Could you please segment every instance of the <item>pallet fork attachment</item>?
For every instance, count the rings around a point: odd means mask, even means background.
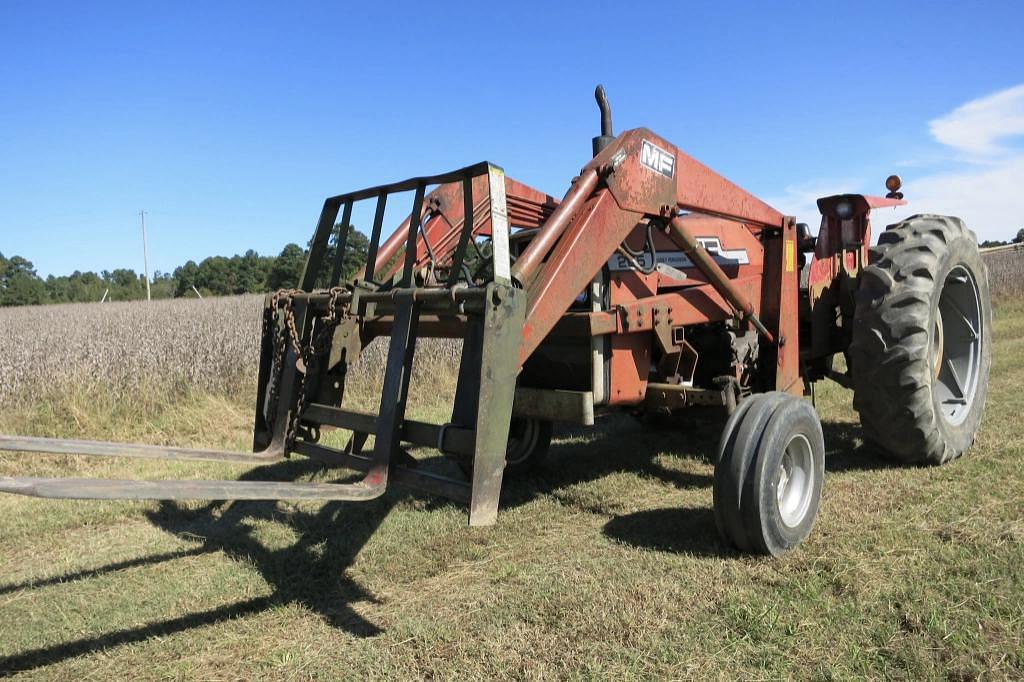
[[[518,347],[526,309],[525,294],[510,281],[509,209],[519,224],[538,226],[554,207],[554,199],[507,178],[499,167],[485,162],[442,175],[414,179],[329,198],[324,205],[301,279],[301,288],[266,298],[253,454],[77,440],[0,436],[0,450],[9,451],[245,464],[257,467],[282,461],[293,453],[366,472],[361,481],[346,484],[223,480],[114,480],[71,478],[0,477],[0,492],[60,499],[371,500],[385,493],[389,481],[469,503],[471,525],[492,525],[496,517],[516,385]],[[467,330],[452,423],[435,425],[405,419],[412,365],[421,318],[428,313],[437,326]],[[373,334],[362,327],[368,319],[391,330],[385,376],[378,415],[340,408],[346,367]],[[354,282],[341,286],[340,275],[354,203],[369,199],[377,200],[370,247],[363,270]],[[473,458],[471,481],[420,470],[402,448],[403,441]],[[413,211],[389,240],[380,244],[385,205],[390,195],[413,191]],[[342,451],[317,443],[321,426],[346,428],[354,434]],[[470,247],[483,255],[474,240],[490,236],[493,251],[488,264],[476,259],[477,274],[470,269]],[[370,454],[360,452],[371,434],[376,438]],[[336,253],[333,263],[326,260],[332,244]],[[426,262],[432,270],[424,277],[420,271]],[[338,349],[346,333],[350,346]]]

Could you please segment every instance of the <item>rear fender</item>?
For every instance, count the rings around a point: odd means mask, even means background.
[[[820,229],[814,245],[814,252],[808,267],[807,289],[808,301],[812,315],[812,341],[811,356],[822,356],[845,350],[846,342],[842,341],[839,347],[834,347],[834,327],[838,308],[840,323],[847,333],[853,310],[853,295],[860,272],[869,263],[868,254],[872,239],[871,220],[871,209],[900,206],[906,204],[905,200],[857,194],[840,194],[817,199],[817,205],[822,216]],[[838,339],[848,339],[848,333],[839,335]]]

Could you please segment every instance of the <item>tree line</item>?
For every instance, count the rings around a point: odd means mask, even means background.
[[[985,240],[978,245],[982,248],[986,248],[1014,244],[1020,244],[1024,243],[1024,228],[1021,228],[1013,239],[1008,241],[992,240]]]
[[[151,296],[155,299],[195,296],[197,291],[204,297],[268,292],[297,286],[304,266],[308,249],[290,242],[277,256],[264,256],[251,249],[241,255],[209,257],[198,263],[190,260],[170,273],[156,271],[150,282]],[[69,275],[39,277],[31,260],[16,255],[9,258],[0,253],[0,306],[35,305],[53,303],[144,300],[146,296],[146,277],[130,269],[95,272],[76,271]],[[349,232],[342,270],[342,279],[352,277],[364,265],[369,245],[365,235],[353,228]],[[333,263],[337,251],[333,237],[328,249],[326,263]]]

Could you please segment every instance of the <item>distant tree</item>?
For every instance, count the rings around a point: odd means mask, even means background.
[[[112,271],[103,271],[102,276],[105,285],[109,290],[108,300],[123,301],[137,300],[145,298],[145,281],[143,276],[130,269],[119,268]]]
[[[358,271],[364,268],[366,264],[366,260],[369,248],[369,238],[361,232],[353,228],[348,235],[348,241],[342,269],[342,279],[343,281],[354,277]]]
[[[344,282],[352,277],[365,266],[369,247],[369,240],[367,236],[352,226],[347,234],[345,251],[339,281]],[[331,237],[325,254],[324,265],[318,276],[316,286],[323,288],[328,286],[337,256],[337,241],[342,223],[337,223]]]
[[[262,256],[254,250],[228,257],[214,255],[198,263],[190,260],[170,273],[155,271],[150,284],[153,299],[193,296],[193,287],[205,296],[259,293],[298,286],[308,252],[296,244],[287,244],[278,256]],[[21,257],[6,258],[0,253],[0,305],[73,302],[98,302],[106,295],[107,299],[117,301],[144,300],[146,296],[146,278],[130,269],[116,269],[98,273],[76,271],[70,275],[49,276],[44,280],[38,277],[32,263]],[[369,244],[366,236],[353,228],[349,233],[341,271],[341,281],[349,280],[364,267]],[[337,254],[336,231],[328,246],[324,268],[317,281],[318,286],[327,286]]]
[[[155,271],[151,285],[151,294],[153,299],[165,299],[174,297],[175,293],[175,281],[172,274],[159,271]]]
[[[39,278],[31,262],[19,256],[14,256],[9,259],[4,258],[0,253],[0,305],[6,306],[29,305],[41,304],[46,301],[47,293],[44,281]]]
[[[190,260],[183,265],[175,269],[173,276],[175,281],[174,294],[177,297],[181,297],[191,292],[193,287],[197,285],[199,276],[199,267],[194,261]]]
[[[298,285],[305,262],[305,252],[302,247],[293,243],[286,245],[274,262],[268,273],[266,281],[266,288],[271,291],[286,288],[294,288]]]
[[[1024,243],[1024,228],[1021,228],[1017,233],[1013,243]]]

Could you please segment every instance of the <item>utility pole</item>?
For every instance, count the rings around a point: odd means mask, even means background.
[[[148,244],[144,209],[140,211],[144,251],[144,262],[146,286],[147,297],[147,301],[151,301],[151,297],[150,278],[148,264]]]

